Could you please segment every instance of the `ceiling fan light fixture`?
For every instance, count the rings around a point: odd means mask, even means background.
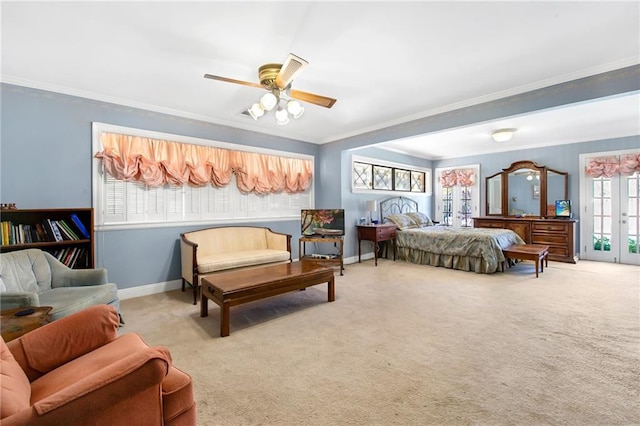
[[[278,98],[272,93],[267,93],[261,97],[260,102],[260,106],[266,111],[270,111],[276,106],[278,102]]]
[[[304,113],[304,109],[302,106],[298,101],[294,100],[290,100],[287,104],[287,111],[292,115],[294,119],[297,119],[301,117]]]
[[[506,128],[504,129],[500,129],[492,132],[491,135],[492,139],[496,142],[506,142],[510,140],[513,136],[513,134],[518,130],[514,128]]]
[[[288,115],[287,111],[283,108],[279,106],[275,113],[277,124],[282,125],[286,125],[289,121]]]
[[[264,111],[262,107],[257,103],[254,103],[248,110],[249,115],[255,120],[257,120],[264,115]]]

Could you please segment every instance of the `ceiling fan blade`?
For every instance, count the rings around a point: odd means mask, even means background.
[[[247,86],[260,88],[264,88],[263,86],[258,83],[249,82],[228,78],[209,74],[205,74],[203,78],[207,78],[220,81],[233,83]]]
[[[308,64],[307,61],[291,53],[290,53],[286,60],[282,66],[276,78],[276,84],[278,88],[283,89],[287,87],[295,78],[298,74],[304,70]]]
[[[302,101],[325,107],[330,108],[334,105],[337,100],[336,99],[297,90],[291,89],[289,95],[292,98]]]

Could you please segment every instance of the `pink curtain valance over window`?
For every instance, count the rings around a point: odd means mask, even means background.
[[[595,178],[605,177],[606,178],[610,178],[618,174],[625,176],[631,176],[636,172],[640,172],[640,152],[638,153],[632,153],[619,156],[595,157],[588,160],[585,171],[588,176]]]
[[[183,185],[202,186],[210,184],[216,187],[227,186],[234,174],[238,188],[243,192],[263,194],[284,191],[290,193],[303,192],[309,187],[313,175],[312,162],[308,160],[224,149],[120,134],[102,133],[101,138],[103,150],[94,155],[101,160],[105,171],[117,180],[136,181],[152,186],[161,186],[167,184],[179,186]]]
[[[441,172],[441,183],[442,187],[448,188],[453,186],[458,185],[466,187],[474,185],[475,180],[475,174],[473,169],[454,169],[452,170],[446,170]]]

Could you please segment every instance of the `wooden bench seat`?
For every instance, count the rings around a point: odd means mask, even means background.
[[[548,265],[548,260],[549,248],[547,245],[531,244],[515,244],[503,250],[506,262],[508,262],[511,267],[511,259],[528,260],[534,261],[535,267],[536,279],[539,275],[539,266],[540,268],[540,272],[544,272],[544,266],[549,266]],[[502,264],[502,271],[504,271],[504,261]],[[542,263],[546,263],[546,265]]]

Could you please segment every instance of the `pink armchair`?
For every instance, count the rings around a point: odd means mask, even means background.
[[[168,350],[163,347],[149,347],[135,332],[117,336],[119,321],[118,314],[113,306],[97,305],[55,321],[7,343],[2,340],[0,350],[0,422],[2,426],[19,425],[173,425],[196,425],[196,410],[191,377],[174,367]]]

